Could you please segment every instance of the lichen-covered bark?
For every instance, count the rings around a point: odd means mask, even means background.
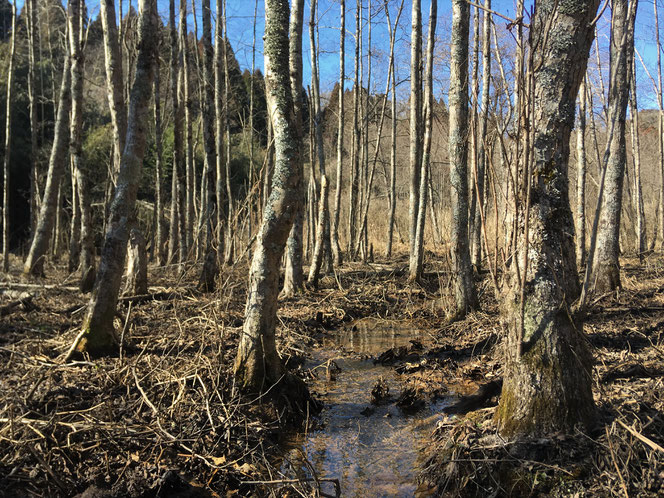
[[[44,276],[44,262],[51,238],[57,209],[56,205],[59,187],[66,164],[69,126],[69,116],[71,105],[71,62],[69,54],[66,54],[61,84],[58,109],[46,183],[36,229],[27,259],[24,264],[23,273],[36,276]]]
[[[468,228],[468,182],[467,177],[468,147],[467,143],[468,129],[468,40],[470,16],[469,5],[463,0],[453,0],[452,37],[450,75],[449,106],[449,154],[452,215],[451,226],[451,253],[455,277],[455,293],[456,307],[453,317],[460,317],[478,306],[473,280],[470,258]]]
[[[140,0],[139,5],[140,14],[135,78],[131,89],[126,145],[122,157],[117,184],[111,208],[97,276],[79,342],[76,347],[79,352],[86,352],[94,356],[107,354],[116,350],[118,346],[113,327],[113,320],[116,310],[118,295],[124,271],[130,220],[133,214],[145,149],[152,95],[155,60],[157,56],[159,23],[156,0]]]
[[[297,132],[294,122],[294,113],[289,74],[288,47],[289,6],[287,0],[265,0],[265,40],[264,44],[266,96],[274,132],[275,162],[271,193],[265,207],[249,274],[248,295],[244,324],[235,365],[235,374],[238,385],[245,391],[263,392],[280,380],[285,372],[276,348],[275,337],[280,262],[293,220],[300,207],[301,198],[298,194],[302,180],[298,165],[300,160]]]
[[[574,122],[575,103],[581,81],[585,73],[593,32],[591,22],[597,10],[598,0],[576,0],[560,3],[555,0],[543,0],[538,3],[531,26],[533,93],[526,98],[535,105],[529,117],[533,127],[531,147],[532,166],[522,173],[530,175],[530,198],[528,211],[524,189],[520,193],[520,207],[517,222],[517,253],[511,269],[511,286],[503,304],[504,319],[507,330],[504,383],[500,403],[495,415],[502,435],[509,437],[571,431],[576,424],[590,425],[595,409],[591,388],[591,355],[583,333],[581,320],[572,316],[570,306],[580,293],[575,257],[572,216],[568,196],[569,139]],[[525,272],[522,263],[526,249],[528,254],[523,295],[520,287],[521,279],[517,272]],[[521,295],[523,302],[523,327],[521,327]],[[529,215],[526,235],[525,212]]]
[[[634,50],[634,24],[637,0],[613,0],[612,7],[611,40],[610,44],[611,56],[611,77],[608,100],[611,135],[606,166],[605,185],[598,228],[595,264],[592,269],[591,281],[595,292],[601,293],[611,291],[620,287],[619,244],[620,223],[623,192],[623,182],[627,157],[626,152],[625,126],[626,114],[629,97],[629,76]]]
[[[289,31],[290,35],[289,50],[289,63],[291,88],[294,110],[294,122],[298,138],[298,147],[302,146],[302,78],[302,39],[304,0],[295,0],[291,8]],[[288,239],[287,246],[283,293],[284,296],[290,296],[302,291],[304,278],[302,266],[303,252],[304,190],[301,183],[299,194],[302,198],[300,211],[296,215]],[[301,159],[299,163],[292,166],[299,168],[301,176],[303,167]],[[312,0],[312,11],[315,5],[315,0]]]
[[[124,295],[140,295],[147,294],[148,290],[147,253],[145,238],[140,230],[136,228],[132,228],[130,232],[127,250],[128,252],[127,270],[126,274],[127,276]]]

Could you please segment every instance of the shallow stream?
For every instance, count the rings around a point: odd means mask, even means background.
[[[309,385],[325,404],[315,429],[309,432],[293,435],[285,444],[287,454],[282,470],[300,477],[336,478],[340,481],[342,496],[412,496],[416,494],[416,475],[422,463],[421,449],[429,443],[432,431],[447,400],[429,404],[415,413],[405,412],[395,404],[400,394],[405,377],[397,374],[391,366],[374,365],[373,358],[390,348],[410,345],[411,340],[426,342],[427,332],[415,329],[410,322],[362,320],[350,327],[336,332],[324,347],[313,351],[313,357],[306,367],[315,369],[319,375]],[[389,399],[377,405],[371,404],[371,391],[381,377],[389,387]],[[331,360],[342,370],[335,372],[330,369],[333,379],[329,378],[327,366]],[[328,494],[335,495],[332,483],[322,483],[322,489]]]

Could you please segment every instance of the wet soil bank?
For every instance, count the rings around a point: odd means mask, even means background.
[[[17,300],[17,291],[32,295],[28,305],[18,304],[0,322],[0,496],[72,496],[86,491],[89,496],[309,496],[319,491],[334,495],[334,484],[311,482],[312,477],[336,478],[347,496],[569,496],[658,496],[664,492],[664,395],[664,268],[658,258],[639,270],[628,261],[620,295],[596,297],[585,327],[596,357],[594,391],[599,410],[597,431],[531,441],[505,442],[497,434],[492,419],[496,396],[488,398],[466,415],[440,413],[460,395],[472,394],[479,386],[502,377],[502,335],[498,310],[489,282],[480,283],[482,310],[450,326],[442,326],[450,300],[450,275],[430,265],[423,287],[406,284],[405,259],[371,265],[351,264],[322,280],[320,288],[280,302],[278,337],[280,353],[291,370],[304,378],[326,407],[320,415],[292,413],[284,403],[241,397],[234,392],[231,371],[244,311],[246,266],[225,270],[222,289],[210,295],[194,291],[199,267],[150,269],[152,298],[120,306],[116,329],[124,332],[128,342],[120,357],[63,364],[62,357],[76,334],[86,300],[59,268],[47,268],[49,288],[20,280],[18,260],[0,287],[0,307]],[[351,324],[365,317],[399,323],[400,331],[388,326],[387,341],[377,345]]]

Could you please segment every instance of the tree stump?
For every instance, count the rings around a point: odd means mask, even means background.
[[[147,267],[147,258],[146,241],[140,230],[133,228],[130,232],[128,247],[127,280],[124,292],[125,295],[138,295],[147,294],[148,290]]]

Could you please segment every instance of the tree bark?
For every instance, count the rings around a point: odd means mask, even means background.
[[[291,89],[294,111],[294,124],[297,135],[297,144],[301,149],[302,143],[302,38],[304,4],[304,0],[294,0],[290,14],[290,24],[289,61]],[[300,190],[297,194],[301,197],[299,211],[296,213],[287,243],[285,275],[284,276],[284,286],[282,292],[284,296],[291,296],[304,290],[304,279],[302,266],[303,248],[304,195],[303,182],[300,182]],[[300,170],[300,177],[302,173],[302,150],[298,155],[300,163],[291,165]],[[312,16],[315,9],[316,0],[312,0]]]
[[[16,49],[16,21],[17,13],[16,0],[12,5],[12,39],[10,51],[7,81],[6,108],[5,142],[4,157],[4,166],[2,222],[3,258],[2,266],[5,273],[9,270],[9,205],[10,183],[10,171],[11,155],[12,135],[11,131],[12,121],[12,104],[13,88],[14,64]]]
[[[271,194],[265,207],[262,224],[257,237],[248,281],[248,298],[242,335],[235,364],[236,383],[245,391],[262,393],[281,380],[285,371],[276,348],[275,331],[277,320],[277,305],[280,263],[291,226],[301,201],[299,191],[302,178],[298,167],[300,150],[297,132],[293,117],[294,112],[289,74],[288,47],[289,6],[287,0],[265,0],[265,40],[264,44],[266,93],[268,108],[274,128],[275,164]]]
[[[637,0],[613,0],[612,5],[611,42],[611,76],[609,92],[609,118],[613,121],[608,124],[612,132],[608,138],[610,142],[608,159],[606,166],[605,188],[601,202],[601,211],[598,228],[595,264],[592,270],[591,282],[596,293],[608,292],[620,287],[619,240],[625,166],[627,158],[626,153],[625,123],[629,94],[629,83],[634,47],[634,26]]]
[[[161,100],[160,67],[159,59],[157,59],[156,64],[154,84],[154,110],[155,128],[156,170],[155,185],[156,205],[155,209],[156,227],[156,258],[158,265],[162,266],[166,264],[166,257],[167,229],[164,216],[164,209],[165,201],[163,179],[163,145],[162,141],[163,137],[161,109]]]
[[[639,121],[637,95],[637,89],[635,63],[633,56],[632,61],[630,80],[630,103],[631,125],[632,149],[632,154],[634,165],[634,202],[637,211],[636,242],[636,248],[639,259],[642,263],[647,248],[646,235],[646,228],[641,177],[641,152],[639,134]]]
[[[139,0],[138,54],[136,61],[135,78],[131,89],[126,146],[122,156],[117,185],[112,204],[97,277],[82,330],[74,347],[80,352],[86,352],[93,356],[109,354],[117,350],[118,345],[114,330],[113,323],[122,276],[124,271],[130,220],[132,219],[146,144],[146,135],[149,118],[158,45],[159,23],[156,0]]]
[[[409,278],[411,282],[419,281],[422,275],[424,243],[424,232],[426,216],[428,180],[430,161],[433,115],[433,62],[437,12],[437,0],[431,0],[429,22],[429,28],[427,46],[427,65],[425,77],[424,116],[424,141],[421,147],[422,151],[419,179],[418,206],[417,212],[415,237],[410,259]]]
[[[532,168],[525,161],[520,164],[529,187],[521,189],[516,258],[510,269],[510,290],[504,301],[504,321],[508,332],[504,381],[500,403],[495,415],[501,433],[506,437],[573,431],[576,424],[587,425],[592,422],[595,409],[591,387],[591,357],[579,317],[573,318],[569,310],[572,303],[579,295],[573,236],[573,222],[568,195],[569,139],[574,122],[575,101],[586,67],[593,35],[592,22],[600,0],[577,0],[563,5],[554,0],[542,0],[536,7],[530,31],[532,90],[526,98],[537,104],[528,117],[533,128],[531,146]],[[520,264],[526,250],[529,256],[524,267]],[[526,273],[523,280],[518,271]]]
[[[114,157],[113,184],[118,173],[126,136],[127,126],[127,112],[123,92],[123,66],[117,27],[114,0],[100,0],[100,14],[104,39],[104,45],[107,92],[113,130]]]
[[[185,205],[184,214],[185,236],[184,259],[188,258],[193,247],[194,213],[195,182],[194,171],[192,117],[193,101],[191,93],[190,70],[190,52],[188,39],[187,18],[187,0],[180,0],[179,36],[180,40],[180,50],[182,55],[181,76],[184,105],[185,132],[184,137],[185,159]]]
[[[576,252],[577,266],[582,267],[586,261],[586,231],[585,227],[586,223],[585,208],[586,176],[586,148],[585,143],[586,121],[586,87],[584,78],[581,83],[579,93],[579,116],[577,130],[577,199],[576,211],[577,213],[576,220]]]
[[[342,264],[343,260],[341,248],[339,241],[339,226],[341,195],[343,175],[344,126],[345,125],[344,106],[345,64],[345,0],[340,0],[340,21],[339,62],[338,99],[337,145],[335,198],[331,232],[331,242],[334,260],[334,264],[338,267]]]
[[[37,181],[39,174],[38,147],[38,131],[39,127],[37,111],[37,97],[35,67],[37,63],[35,48],[37,44],[36,37],[38,26],[37,15],[36,0],[26,0],[28,36],[28,87],[29,109],[31,133],[31,154],[30,156],[32,164],[30,170],[30,228],[32,233],[34,233],[37,221],[37,211],[39,192]]]
[[[130,231],[127,250],[128,254],[128,258],[126,276],[127,277],[125,286],[124,295],[144,295],[148,293],[148,285],[147,254],[145,238],[140,230],[133,227]]]
[[[449,147],[452,214],[451,231],[451,248],[453,267],[456,276],[455,283],[455,296],[456,308],[453,313],[453,318],[459,318],[478,306],[474,285],[470,259],[468,229],[468,183],[467,176],[468,148],[467,144],[468,126],[468,39],[470,16],[469,5],[463,0],[453,0],[452,37],[449,102]]]
[[[224,191],[226,179],[224,157],[225,156],[223,134],[224,129],[223,118],[224,109],[223,104],[223,55],[224,51],[223,24],[218,16],[220,12],[225,16],[223,0],[216,0],[217,18],[215,29],[214,77],[215,127],[216,175],[215,191],[216,203],[216,232],[215,236],[219,263],[224,258],[224,231],[226,207]]]
[[[421,139],[422,129],[421,123],[422,115],[422,81],[421,77],[422,63],[422,37],[421,4],[420,0],[413,0],[411,14],[411,44],[410,77],[410,167],[409,175],[410,179],[409,204],[409,253],[412,267],[415,256],[417,221],[422,156],[421,151],[422,143]],[[463,78],[468,78],[466,73]]]
[[[329,214],[326,200],[328,188],[328,182],[326,176],[321,176],[321,185],[318,215],[318,222],[316,230],[315,243],[313,255],[309,271],[308,279],[308,283],[317,288],[320,271],[323,261],[325,224],[329,219]]]
[[[24,265],[23,274],[44,277],[44,262],[51,238],[55,218],[57,211],[58,190],[66,164],[69,126],[69,114],[71,106],[71,60],[68,51],[64,63],[54,135],[49,162],[49,168],[37,225],[28,256]]]

